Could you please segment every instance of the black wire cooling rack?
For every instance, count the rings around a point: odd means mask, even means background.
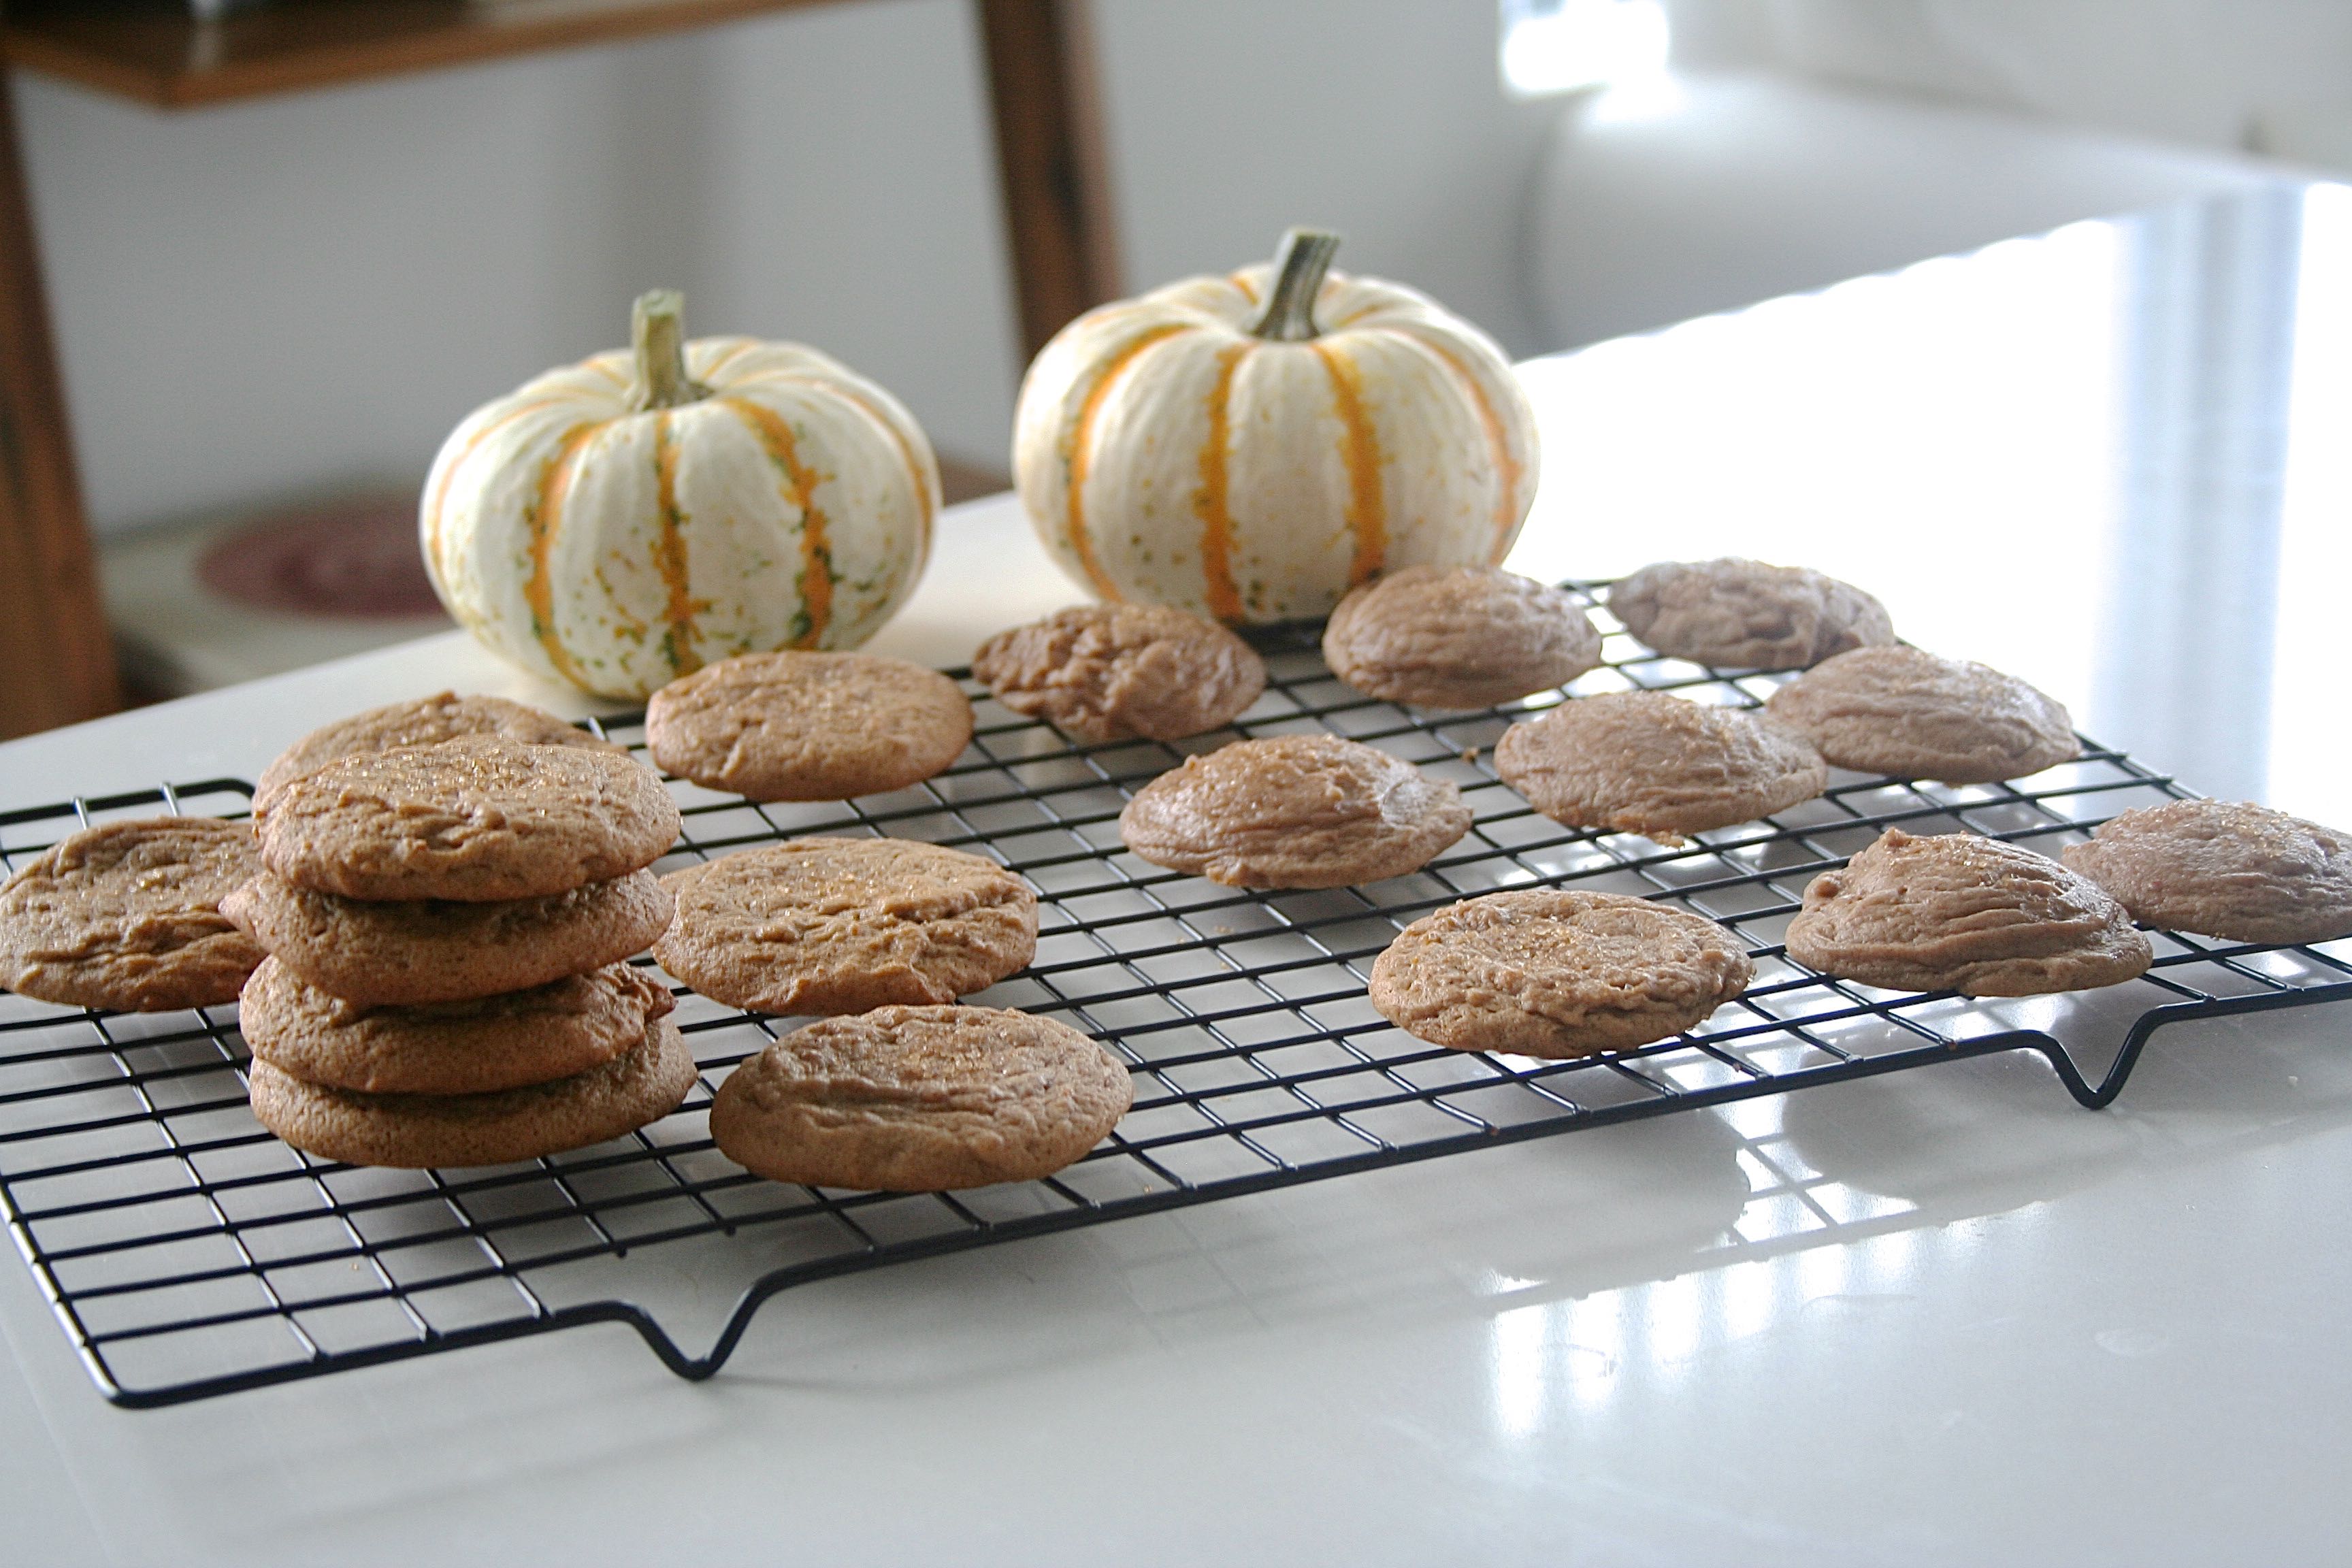
[[[1885,991],[1817,976],[1785,958],[1780,935],[1806,882],[1896,825],[1916,832],[1972,831],[2053,851],[2120,810],[2189,793],[2124,754],[2086,743],[2083,757],[2017,785],[1949,786],[1839,773],[1822,798],[1669,850],[1641,837],[1567,830],[1531,812],[1486,760],[1511,721],[1557,695],[1474,714],[1428,715],[1362,698],[1329,676],[1310,626],[1259,634],[1273,679],[1234,730],[1180,742],[1081,745],[1000,707],[966,678],[980,720],[972,747],[950,771],[914,789],[835,805],[759,805],[677,784],[687,831],[664,868],[803,833],[888,834],[991,854],[1029,879],[1041,899],[1034,964],[971,1000],[1061,1017],[1106,1043],[1136,1074],[1134,1108],[1100,1149],[1053,1179],[959,1194],[882,1194],[784,1186],[751,1176],[718,1153],[706,1134],[709,1093],[729,1068],[793,1026],[681,994],[678,1018],[704,1071],[681,1110],[625,1140],[523,1165],[423,1173],[352,1168],[301,1155],[260,1129],[248,1113],[234,1007],[148,1016],[72,1011],[0,994],[0,1194],[11,1234],[100,1389],[118,1405],[151,1406],[594,1321],[625,1321],[681,1376],[715,1373],[766,1298],[795,1285],[891,1263],[1417,1160],[2000,1051],[2038,1051],[2084,1107],[2109,1103],[2158,1026],[2352,995],[2352,944],[2272,949],[2156,932],[2157,964],[2144,978],[2099,992],[1999,1002]],[[1757,963],[1751,988],[1692,1033],[1634,1050],[1563,1063],[1431,1047],[1386,1024],[1364,995],[1369,963],[1404,924],[1459,897],[1540,884],[1634,893],[1705,914],[1742,933]],[[1470,834],[1421,872],[1365,888],[1241,892],[1158,868],[1126,853],[1115,820],[1131,792],[1183,757],[1243,736],[1322,731],[1375,744],[1458,784],[1476,814]],[[745,1287],[706,1354],[689,1354],[620,1281],[604,1298],[567,1303],[548,1283],[562,1268],[721,1232],[769,1266]],[[86,823],[161,811],[244,816],[251,786],[216,780],[0,814],[0,866],[10,867]],[[1569,689],[1577,695],[1640,686],[1752,707],[1782,678],[1724,673],[1649,654],[1595,606],[1611,659]],[[635,719],[602,725],[615,741],[643,745]]]

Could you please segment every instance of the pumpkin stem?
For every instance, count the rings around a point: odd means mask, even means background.
[[[1328,231],[1295,227],[1285,233],[1274,266],[1274,281],[1265,309],[1250,330],[1255,336],[1276,342],[1304,342],[1320,335],[1313,316],[1314,303],[1342,237]]]
[[[654,289],[637,297],[632,310],[632,338],[637,374],[631,405],[639,411],[674,407],[709,396],[712,389],[689,378],[686,365],[682,293],[669,289]]]

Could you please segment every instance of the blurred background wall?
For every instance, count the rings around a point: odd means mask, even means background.
[[[905,398],[944,452],[1003,469],[1020,359],[976,28],[966,0],[866,0],[669,38],[165,116],[23,73],[18,106],[90,513],[100,532],[362,479],[419,477],[439,440],[467,409],[541,370],[624,341],[629,299],[657,283],[687,290],[691,330],[801,339],[834,353]],[[1415,280],[1529,351],[1513,268],[1514,211],[1550,109],[1499,91],[1493,0],[1105,0],[1095,11],[1126,267],[1131,287],[1265,257],[1286,225],[1314,220],[1347,232],[1346,265]]]
[[[900,394],[946,453],[1002,468],[1020,363],[975,26],[965,0],[866,0],[683,36],[165,116],[20,73],[17,104],[91,517],[102,533],[369,480],[412,483],[465,411],[540,370],[622,341],[629,298],[656,283],[686,289],[694,330],[799,338],[830,350]],[[1341,264],[1421,285],[1525,354],[1561,341],[1527,273],[1531,193],[1578,99],[1512,97],[1499,83],[1496,0],[1095,0],[1114,190],[1129,289],[1264,256],[1285,225],[1312,220],[1348,234]],[[2352,167],[2352,5],[2323,0],[1665,0],[1678,64],[1961,106],[2224,153],[2251,149]]]

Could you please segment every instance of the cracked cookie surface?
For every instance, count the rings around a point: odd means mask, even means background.
[[[1750,710],[1696,703],[1659,692],[1635,691],[1573,699],[1507,731],[1494,751],[1498,774],[1542,814],[1569,826],[1640,834],[1668,845],[1681,844],[1687,833],[1747,822],[1814,797],[1827,786],[1824,761],[1802,737]]]
[[[2026,995],[2120,984],[2144,972],[2154,960],[2151,945],[2120,902],[2085,877],[2023,847],[1967,834],[1916,837],[1892,827],[1843,867],[1813,878],[1786,933],[1787,952],[1810,969],[1885,989],[1913,991],[1953,990],[1977,996]]]
[[[1568,1058],[1643,1045],[1692,1027],[1743,992],[1753,972],[1744,946],[1733,931],[1699,916],[1633,897],[1565,889],[1524,889],[1486,895],[1442,909],[1408,927],[1374,963],[1369,996],[1385,1017],[1420,1038],[1456,1049],[1501,1051],[1549,1058]]]
[[[1128,803],[1118,821],[1128,848],[1147,861],[1231,886],[1311,889],[1351,885],[1400,876],[1417,869],[1467,832],[1473,816],[1455,785],[1368,745],[1327,735],[1298,735],[1235,742],[1156,777]]]
[[[616,752],[523,744],[498,736],[476,735],[434,744],[347,755],[289,783],[258,817],[262,860],[271,871],[293,886],[359,900],[488,901],[547,897],[642,869],[666,851],[679,833],[680,815],[658,776],[632,757]]]
[[[1863,647],[1830,659],[1775,691],[1766,705],[1769,716],[1807,737],[1832,765],[1885,776],[1958,784],[1995,782],[2026,776],[2077,756],[2080,749],[2066,708],[2026,682],[1980,664],[1948,658],[1908,646]]]
[[[665,879],[677,901],[677,917],[654,951],[665,970],[712,999],[755,1011],[789,1014],[857,1014],[887,1004],[945,1004],[1021,970],[1035,952],[1036,896],[1018,876],[983,858],[915,840],[810,837],[739,853],[674,873]]]
[[[1890,618],[1882,603],[1864,590],[1811,569],[1786,567],[1742,558],[1724,558],[1700,563],[1658,562],[1620,581],[1609,591],[1608,606],[1633,636],[1657,652],[1718,668],[1779,669],[1805,668],[1855,647],[1889,644],[1895,640]]]
[[[648,702],[646,723],[649,750],[662,769],[697,784],[758,801],[839,800],[908,787],[950,767],[971,738],[973,720],[970,704],[953,679],[907,661],[867,654],[787,651],[731,658],[664,686]]]
[[[719,1089],[710,1111],[710,1131],[722,1152],[751,1171],[774,1180],[863,1190],[937,1191],[1041,1178],[1076,1162],[1109,1133],[1133,1100],[1127,1068],[1088,1037],[1062,1023],[1013,1010],[961,1006],[889,1006],[856,1016],[820,1020],[781,1038],[741,1064]]]
[[[973,656],[972,671],[1004,706],[1025,716],[1045,719],[1067,733],[1095,743],[1133,738],[1174,740],[1222,728],[1248,708],[1265,689],[1265,661],[1241,637],[1213,621],[1166,606],[1118,604],[1077,605],[989,637]]]
[[[1600,663],[1601,636],[1574,597],[1561,590],[1494,567],[1410,565],[1353,589],[1331,615],[1321,647],[1333,673],[1353,689],[1390,701],[1454,710],[1488,707],[1564,685]]]
[[[246,822],[174,816],[110,822],[75,834],[26,862],[0,889],[0,985],[39,1001],[89,1007],[155,1012],[231,1002],[264,953],[221,910],[222,900],[261,868],[252,830]]]
[[[312,731],[273,761],[261,775],[254,797],[257,811],[276,796],[286,784],[344,755],[441,742],[466,735],[493,734],[525,744],[565,746],[619,752],[621,748],[541,710],[498,697],[443,692],[429,697],[372,709]]]
[[[2144,924],[2248,942],[2307,943],[2352,935],[2352,836],[2259,805],[2200,799],[2177,801],[2126,812],[2098,828],[2089,843],[2066,846],[2060,856],[2064,865],[2102,886]]]

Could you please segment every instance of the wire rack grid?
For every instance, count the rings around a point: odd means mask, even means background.
[[[1564,693],[1470,714],[1423,713],[1361,697],[1330,677],[1310,626],[1257,633],[1272,677],[1265,696],[1229,731],[1180,742],[1081,745],[1002,708],[963,673],[979,718],[972,747],[950,771],[913,789],[840,804],[758,805],[676,782],[687,829],[665,869],[808,832],[920,838],[995,857],[1039,892],[1040,942],[1032,966],[970,1000],[1058,1016],[1102,1040],[1135,1074],[1134,1109],[1094,1154],[1051,1179],[956,1194],[894,1194],[810,1189],[758,1180],[717,1153],[706,1132],[709,1094],[732,1066],[793,1026],[680,992],[677,1017],[704,1070],[680,1110],[624,1141],[511,1166],[416,1173],[349,1167],[301,1155],[260,1129],[248,1111],[234,1007],[137,1016],[62,1009],[0,994],[0,1198],[11,1235],[100,1391],[120,1405],[154,1406],[593,1321],[625,1321],[681,1376],[715,1373],[766,1298],[797,1284],[928,1256],[1428,1158],[2000,1051],[2037,1051],[2084,1107],[2112,1101],[2155,1029],[2170,1022],[2352,996],[2352,943],[2273,949],[2158,931],[2156,965],[2144,978],[2095,993],[2003,1002],[1878,990],[1811,973],[1785,957],[1780,936],[1805,884],[1887,828],[1976,832],[2053,851],[2122,809],[2187,795],[2169,778],[2102,746],[2021,784],[1956,787],[1838,773],[1822,797],[1677,847],[1551,824],[1499,782],[1487,757],[1509,722]],[[1561,1062],[1432,1047],[1388,1025],[1364,995],[1370,963],[1403,925],[1461,897],[1531,885],[1635,893],[1716,919],[1743,936],[1757,965],[1750,989],[1693,1032],[1637,1049]],[[1240,891],[1158,868],[1126,853],[1116,819],[1129,794],[1192,752],[1279,732],[1333,732],[1385,749],[1460,785],[1475,816],[1469,835],[1417,874],[1367,887],[1310,891]],[[546,1286],[567,1265],[722,1233],[762,1263],[706,1352],[693,1354],[625,1290],[568,1304]],[[86,823],[163,811],[243,816],[251,786],[215,780],[0,814],[0,867],[10,868]],[[1659,688],[1700,700],[1753,707],[1783,678],[1715,670],[1655,656],[1630,639],[1578,583],[1607,636],[1607,660],[1565,694]],[[633,718],[597,727],[641,750]]]

